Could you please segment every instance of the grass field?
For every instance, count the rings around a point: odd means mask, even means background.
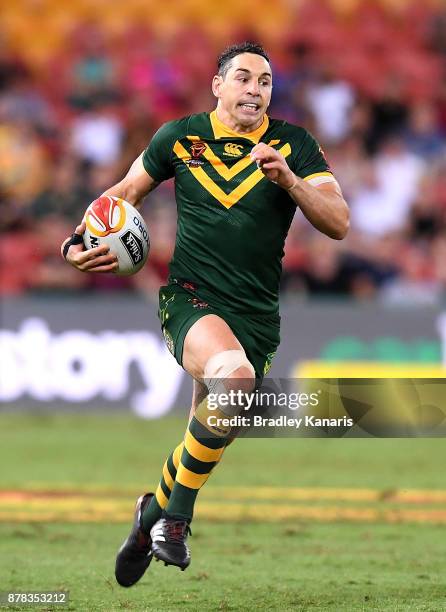
[[[446,485],[444,477],[446,442],[441,439],[323,439],[240,440],[232,446],[200,494],[191,540],[192,564],[185,573],[153,563],[140,583],[128,590],[120,588],[114,581],[113,568],[116,551],[127,532],[136,495],[155,486],[165,454],[181,439],[185,420],[176,418],[144,422],[128,416],[71,415],[39,416],[1,414],[0,418],[1,443],[0,510],[0,590],[69,590],[71,610],[151,610],[155,611],[200,610],[431,610],[446,610],[445,550],[446,546]],[[9,609],[30,609],[18,606]]]

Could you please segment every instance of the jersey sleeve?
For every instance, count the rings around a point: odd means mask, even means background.
[[[305,133],[302,144],[295,158],[295,165],[293,169],[296,175],[305,180],[311,180],[314,178],[325,176],[332,177],[333,175],[327,162],[320,146],[314,137],[310,133],[305,131]]]
[[[177,130],[175,129],[174,122],[169,122],[162,125],[154,135],[148,146],[144,151],[142,160],[145,169],[150,176],[157,182],[161,182],[174,176],[174,168],[172,162],[172,155],[173,145],[177,137]]]

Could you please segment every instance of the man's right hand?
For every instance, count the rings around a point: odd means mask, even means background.
[[[61,254],[67,262],[80,271],[85,272],[99,272],[97,273],[114,272],[118,267],[117,256],[110,252],[108,245],[104,244],[94,248],[86,250],[83,243],[70,245],[65,258],[63,253],[65,244],[70,240],[70,236],[61,244]],[[82,223],[76,227],[75,232],[78,236],[82,236],[86,228],[85,222],[83,220]]]

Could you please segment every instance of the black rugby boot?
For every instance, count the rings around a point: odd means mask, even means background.
[[[129,587],[136,583],[143,575],[149,566],[153,556],[151,548],[152,542],[150,535],[143,530],[142,523],[142,515],[146,506],[154,496],[151,492],[139,497],[136,503],[134,521],[131,532],[120,548],[116,557],[115,572],[115,576],[118,583],[124,587]]]
[[[155,559],[164,561],[165,565],[174,565],[181,568],[184,571],[189,565],[191,560],[190,556],[190,552],[186,542],[187,537],[191,532],[189,525],[187,521],[165,516],[158,520],[152,528],[150,533],[152,540],[152,551]]]

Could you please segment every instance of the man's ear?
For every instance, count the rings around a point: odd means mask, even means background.
[[[221,97],[220,96],[220,91],[223,80],[223,79],[220,75],[215,75],[213,78],[212,85],[212,89],[213,95],[217,98]]]

